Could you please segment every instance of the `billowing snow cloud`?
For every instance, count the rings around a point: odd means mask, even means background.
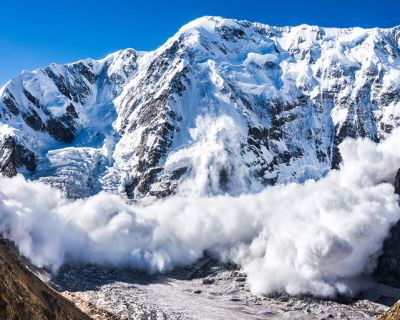
[[[128,265],[154,272],[171,269],[175,266],[194,262],[208,249],[223,258],[238,263],[247,274],[251,289],[256,293],[285,292],[292,294],[309,293],[320,296],[332,296],[338,293],[351,294],[360,289],[363,282],[358,280],[373,269],[378,254],[391,226],[400,218],[398,198],[391,183],[400,164],[400,153],[396,151],[400,142],[400,131],[398,130],[379,145],[367,140],[346,140],[340,147],[344,163],[340,171],[333,171],[320,181],[307,181],[304,185],[292,184],[268,188],[257,194],[230,197],[176,196],[144,207],[127,205],[122,198],[104,192],[90,198],[73,201],[65,199],[60,192],[40,183],[26,181],[20,176],[10,179],[0,178],[0,231],[16,243],[22,254],[30,258],[34,264],[57,270],[63,263],[72,261],[86,263],[111,264],[117,266]]]

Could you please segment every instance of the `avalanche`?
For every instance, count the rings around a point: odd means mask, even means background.
[[[216,17],[203,17],[184,26],[160,48],[150,52],[138,52],[132,49],[119,51],[99,60],[87,59],[64,65],[53,64],[45,68],[23,73],[0,88],[0,173],[9,177],[0,179],[0,231],[16,243],[20,251],[35,264],[57,270],[64,262],[128,265],[154,273],[197,261],[207,249],[223,259],[235,262],[247,273],[250,286],[254,293],[285,292],[292,294],[309,293],[317,296],[352,295],[367,283],[359,280],[371,272],[389,229],[400,217],[397,197],[391,184],[400,162],[395,150],[399,140],[400,105],[400,29],[322,28],[313,26],[277,27]]]
[[[324,178],[318,181],[309,180],[303,184],[290,184],[267,188],[260,193],[235,197],[225,196],[206,197],[177,195],[146,206],[128,205],[121,197],[104,192],[88,198],[74,201],[66,199],[62,194],[39,182],[28,182],[21,176],[0,179],[0,231],[8,238],[15,242],[22,254],[30,258],[34,264],[51,268],[55,271],[65,262],[93,263],[120,266],[130,266],[152,272],[170,270],[176,266],[193,263],[207,250],[224,259],[236,262],[247,274],[251,290],[256,293],[286,292],[290,294],[310,293],[316,296],[331,297],[340,294],[353,295],[368,284],[364,278],[373,271],[375,260],[389,229],[400,217],[398,198],[389,182],[393,180],[400,161],[400,155],[395,151],[400,139],[400,129],[396,131],[379,145],[367,140],[346,140],[340,146],[343,163],[340,170],[333,170]]]

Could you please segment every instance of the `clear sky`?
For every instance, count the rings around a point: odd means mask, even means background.
[[[0,35],[0,86],[25,69],[29,70],[38,67],[44,66],[52,62],[62,63],[74,61],[86,57],[100,58],[109,53],[124,48],[130,47],[140,50],[152,50],[162,44],[184,24],[198,17],[206,15],[214,15],[260,22],[271,25],[296,25],[304,23],[314,25],[338,27],[360,26],[365,27],[391,27],[400,24],[400,0],[338,0],[334,1],[316,0],[263,0],[163,0],[152,1],[116,0],[111,1],[99,0],[11,0],[1,2]]]

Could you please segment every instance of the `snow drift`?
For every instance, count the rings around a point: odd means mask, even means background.
[[[309,180],[302,184],[292,184],[270,187],[259,193],[250,195],[205,197],[184,192],[167,199],[146,206],[128,205],[121,197],[104,192],[88,198],[74,201],[66,199],[61,193],[42,183],[27,181],[21,176],[0,179],[0,232],[16,243],[21,253],[31,259],[34,264],[50,268],[55,271],[65,262],[108,264],[119,266],[127,265],[153,272],[168,270],[175,266],[192,263],[202,256],[204,250],[210,250],[221,257],[238,263],[247,274],[250,286],[254,293],[286,292],[290,294],[310,293],[317,296],[333,296],[337,294],[354,294],[365,282],[359,280],[373,270],[375,261],[390,227],[400,218],[398,198],[391,183],[400,164],[400,153],[396,151],[400,141],[400,130],[395,130],[387,139],[379,144],[366,140],[345,140],[340,146],[343,163],[340,170],[334,170],[318,181]],[[190,178],[194,184],[205,174],[199,165],[199,171]],[[203,157],[210,157],[209,153],[203,152]]]

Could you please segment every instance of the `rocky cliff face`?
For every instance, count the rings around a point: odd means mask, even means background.
[[[400,319],[400,302],[397,302],[396,304],[392,306],[392,308],[376,320],[395,320]]]
[[[62,297],[46,285],[24,267],[10,248],[8,243],[0,238],[0,319],[16,320],[23,319],[60,319],[58,320],[74,319],[78,320],[90,318],[80,311],[69,301]]]
[[[400,224],[399,222],[391,228],[388,238],[384,241],[383,247],[382,254],[380,255],[375,273],[379,281],[387,284],[393,286],[400,287]],[[394,183],[395,189],[396,194],[400,195],[400,168],[396,175]]]
[[[384,29],[342,29],[322,28],[304,25],[296,27],[272,27],[262,24],[211,17],[204,17],[189,23],[157,50],[144,53],[130,49],[118,52],[98,61],[89,59],[66,65],[54,65],[31,72],[25,72],[5,85],[0,92],[0,171],[9,176],[20,172],[33,179],[39,179],[62,189],[71,197],[85,196],[104,190],[120,193],[134,199],[167,196],[179,189],[180,193],[213,194],[225,193],[236,194],[260,190],[265,185],[318,178],[341,163],[336,146],[346,137],[366,137],[378,141],[400,124],[400,28]]]

